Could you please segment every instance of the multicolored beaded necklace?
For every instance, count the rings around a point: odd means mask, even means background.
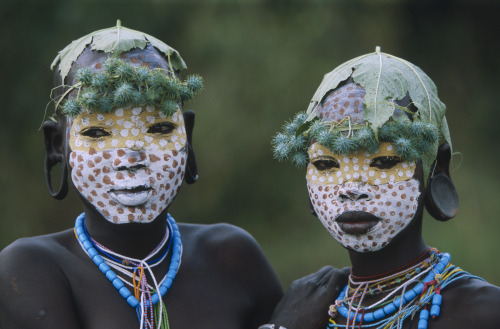
[[[120,255],[107,248],[90,237],[85,226],[85,214],[83,213],[76,218],[74,232],[82,248],[93,261],[131,307],[136,309],[141,329],[154,329],[156,324],[156,328],[169,328],[168,317],[162,298],[170,288],[180,266],[182,254],[182,244],[179,230],[174,219],[167,213],[167,229],[165,235],[158,245],[143,259],[136,259]],[[172,245],[172,255],[169,270],[161,281],[157,281],[151,269],[160,264],[166,257]],[[116,270],[132,279],[132,284],[125,278],[116,274],[111,268]],[[156,258],[152,259],[165,245],[169,241],[167,248]],[[153,285],[149,285],[146,278],[146,270],[153,281]],[[133,287],[134,295],[128,289],[125,284]],[[170,232],[172,232],[172,236],[169,240]]]
[[[333,305],[330,306],[328,313],[330,317],[327,328],[402,328],[404,320],[410,317],[412,322],[415,314],[420,311],[417,329],[424,329],[428,327],[429,315],[434,319],[440,316],[440,307],[442,302],[441,289],[458,279],[468,277],[482,279],[472,275],[458,267],[450,264],[450,255],[446,253],[440,253],[435,249],[429,249],[423,256],[430,254],[426,259],[395,273],[369,281],[355,281],[352,273],[349,278],[349,282],[344,288]],[[363,306],[363,301],[367,295],[377,295],[386,294],[383,298],[368,306]],[[335,318],[339,315],[346,319],[346,325],[337,324]]]

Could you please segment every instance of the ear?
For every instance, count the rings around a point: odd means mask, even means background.
[[[458,195],[450,176],[449,172],[449,168],[451,157],[451,151],[450,146],[446,143],[439,146],[437,156],[432,168],[434,169],[429,175],[427,185],[425,199],[425,205],[428,212],[436,219],[442,221],[446,221],[456,216],[458,209],[459,202]]]
[[[186,166],[185,179],[186,183],[191,184],[195,182],[198,178],[198,172],[196,159],[194,151],[192,144],[192,134],[194,126],[195,117],[195,113],[192,111],[187,111],[183,113],[183,114],[186,131],[187,139],[187,161]]]
[[[51,121],[45,121],[42,126],[44,137],[46,153],[45,162],[45,174],[46,182],[50,195],[56,199],[59,200],[63,199],[67,194],[68,190],[68,184],[67,180],[68,172],[64,151],[65,147],[64,129],[64,125],[61,121],[57,122]],[[60,186],[58,191],[54,192],[52,185],[51,172],[52,168],[59,163],[61,163],[62,174]]]

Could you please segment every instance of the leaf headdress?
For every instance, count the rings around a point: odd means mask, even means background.
[[[59,107],[65,115],[77,116],[84,108],[97,110],[104,113],[109,112],[116,107],[128,105],[153,105],[166,115],[172,114],[177,108],[177,102],[192,99],[194,95],[203,89],[203,79],[198,75],[190,75],[182,82],[173,72],[188,68],[177,51],[159,40],[147,34],[126,28],[121,26],[119,19],[116,26],[94,32],[74,41],[58,53],[51,66],[51,69],[58,68],[63,84],[74,63],[90,44],[92,50],[101,51],[110,54],[102,66],[102,70],[95,70],[88,67],[79,68],[76,72],[75,77],[76,82],[66,90],[64,94],[56,103],[56,111]],[[119,58],[119,55],[134,49],[144,49],[149,43],[168,59],[169,69],[156,68],[151,70],[142,66],[135,66]],[[76,93],[76,97],[67,99],[65,96],[72,92]]]
[[[311,142],[317,142],[330,149],[334,154],[352,154],[363,148],[372,153],[377,150],[380,141],[394,142],[396,151],[403,159],[410,161],[422,159],[425,178],[430,171],[430,167],[436,155],[440,136],[451,146],[451,140],[445,116],[446,106],[439,100],[435,84],[421,69],[405,60],[382,52],[378,46],[376,51],[350,60],[327,73],[314,95],[305,113],[300,113],[284,126],[284,130],[273,138],[274,157],[280,160],[290,159],[298,166],[307,164],[307,149]],[[363,124],[354,124],[348,116],[339,122],[324,120],[318,112],[325,96],[349,80],[365,90]],[[412,108],[399,106],[397,102],[408,95],[410,99]]]

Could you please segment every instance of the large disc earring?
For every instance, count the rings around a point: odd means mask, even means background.
[[[64,199],[68,192],[68,183],[67,178],[68,174],[68,170],[66,162],[62,157],[56,162],[52,161],[46,155],[45,162],[45,167],[44,165],[45,172],[46,184],[48,188],[50,195],[54,198],[58,200]],[[61,163],[62,168],[62,173],[60,185],[59,189],[56,193],[53,189],[52,183],[51,172],[52,168],[57,164],[57,162]]]
[[[446,221],[456,216],[458,211],[459,201],[458,194],[450,177],[444,173],[439,173],[431,178],[428,183],[425,204],[429,214],[439,221]]]

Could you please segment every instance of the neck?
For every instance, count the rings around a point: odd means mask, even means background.
[[[383,275],[392,271],[404,269],[406,265],[411,263],[424,253],[428,248],[425,243],[422,236],[422,218],[415,220],[390,243],[382,249],[374,252],[362,253],[351,250],[349,250],[349,254],[352,266],[351,273],[358,277],[371,277]]]
[[[165,235],[167,228],[166,219],[168,210],[164,210],[159,216],[149,223],[138,223],[116,224],[109,222],[99,213],[95,209],[85,206],[85,224],[90,237],[113,251],[128,257],[142,259],[158,245]]]

